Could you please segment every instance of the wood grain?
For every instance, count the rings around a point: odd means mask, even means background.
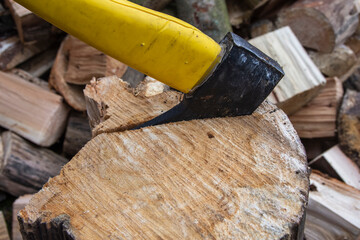
[[[91,140],[62,170],[60,175],[50,180],[44,187],[19,214],[22,232],[25,239],[52,234],[60,239],[128,239],[132,238],[147,239],[302,239],[302,222],[308,191],[308,172],[305,153],[299,139],[285,114],[271,105],[264,103],[253,115],[233,118],[220,118],[173,123],[145,128],[139,130],[100,134]]]
[[[27,139],[41,146],[50,146],[61,136],[65,128],[68,111],[68,107],[63,102],[63,98],[60,96],[44,89],[36,85],[26,81],[14,75],[2,72],[0,72],[0,125],[8,129],[17,133]]]
[[[328,78],[325,87],[320,90],[319,94],[306,105],[298,111],[290,116],[289,117],[294,127],[301,138],[314,138],[331,137],[335,137],[337,130],[336,121],[337,123],[337,111],[343,96],[343,89],[341,81],[337,78]]]
[[[325,85],[326,81],[322,74],[309,57],[306,52],[289,27],[285,27],[250,40],[250,43],[277,61],[282,66],[285,73],[284,77],[270,95],[268,99],[277,105],[289,115],[295,112],[307,103],[315,96],[316,96],[323,85]]]
[[[309,204],[307,210],[307,214],[305,226],[305,235],[307,240],[315,240],[322,239],[326,240],[345,239],[352,239],[356,240],[360,235],[360,210],[358,206],[360,206],[360,191],[341,182],[335,179],[330,178],[315,170],[310,177],[310,183]]]
[[[146,80],[136,88],[131,88],[129,84],[123,81],[119,78],[114,76],[92,80],[91,84],[87,85],[84,93],[86,97],[87,111],[94,136],[104,132],[122,131],[133,128],[167,111],[179,103],[180,98],[183,94],[169,89],[163,84],[155,80]]]

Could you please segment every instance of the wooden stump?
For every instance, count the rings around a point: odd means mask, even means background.
[[[330,1],[310,0],[299,0],[281,13],[278,18],[277,25],[280,26],[290,26],[303,46],[322,52],[330,53],[338,45],[342,43],[355,32],[358,24],[358,13],[355,9],[354,2],[353,0],[334,0]]]
[[[15,134],[8,131],[1,134],[2,142],[3,154],[0,159],[0,177],[2,181],[0,183],[0,189],[14,196],[19,196],[25,194],[37,192],[46,183],[49,178],[54,176],[59,173],[60,169],[68,162],[68,160],[47,149],[38,147],[24,140]]]
[[[285,27],[250,40],[249,42],[274,59],[282,66],[285,73],[284,77],[270,95],[268,99],[282,109],[289,115],[295,112],[310,101],[314,97],[318,94],[319,90],[325,85],[326,81],[322,74],[309,57],[289,27]]]
[[[129,131],[101,134],[92,139],[62,170],[60,175],[50,180],[39,193],[34,196],[27,207],[19,213],[19,219],[24,239],[32,239],[52,237],[58,239],[124,239],[133,237],[151,239],[302,239],[304,214],[308,193],[308,172],[305,153],[300,141],[286,115],[268,103],[264,103],[253,115],[233,118],[220,118],[173,123]]]
[[[87,110],[92,130],[94,136],[104,132],[108,132],[122,131],[133,128],[167,111],[179,103],[180,98],[182,94],[172,90],[167,89],[166,85],[154,80],[146,80],[136,88],[131,88],[129,84],[123,81],[116,76],[112,76],[92,81],[86,88],[84,92],[86,98]]]

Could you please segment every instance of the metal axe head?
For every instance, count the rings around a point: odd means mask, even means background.
[[[284,72],[277,62],[272,59],[240,37],[233,33],[228,33],[220,43],[223,49],[223,56],[221,61],[203,83],[192,92],[186,95],[178,105],[161,115],[138,127],[139,128],[154,125],[185,120],[232,116],[246,115],[250,114],[264,101],[284,75]]]

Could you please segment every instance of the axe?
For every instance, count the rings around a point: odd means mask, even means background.
[[[243,39],[233,33],[228,33],[219,44],[191,25],[171,16],[145,8],[133,3],[123,0],[15,0],[20,4],[59,28],[131,67],[168,85],[173,88],[186,93],[179,104],[167,112],[138,127],[141,127],[176,121],[217,117],[246,115],[252,113],[266,98],[284,75],[284,73],[279,64]]]

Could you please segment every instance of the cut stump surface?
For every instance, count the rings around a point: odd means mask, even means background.
[[[19,213],[19,217],[22,233],[25,239],[54,236],[58,239],[197,239],[302,239],[304,211],[308,196],[309,176],[304,149],[286,114],[265,102],[252,116],[221,118],[172,123],[130,131],[100,134],[91,140],[63,169],[60,175],[50,180],[39,193],[34,196],[27,207]]]

